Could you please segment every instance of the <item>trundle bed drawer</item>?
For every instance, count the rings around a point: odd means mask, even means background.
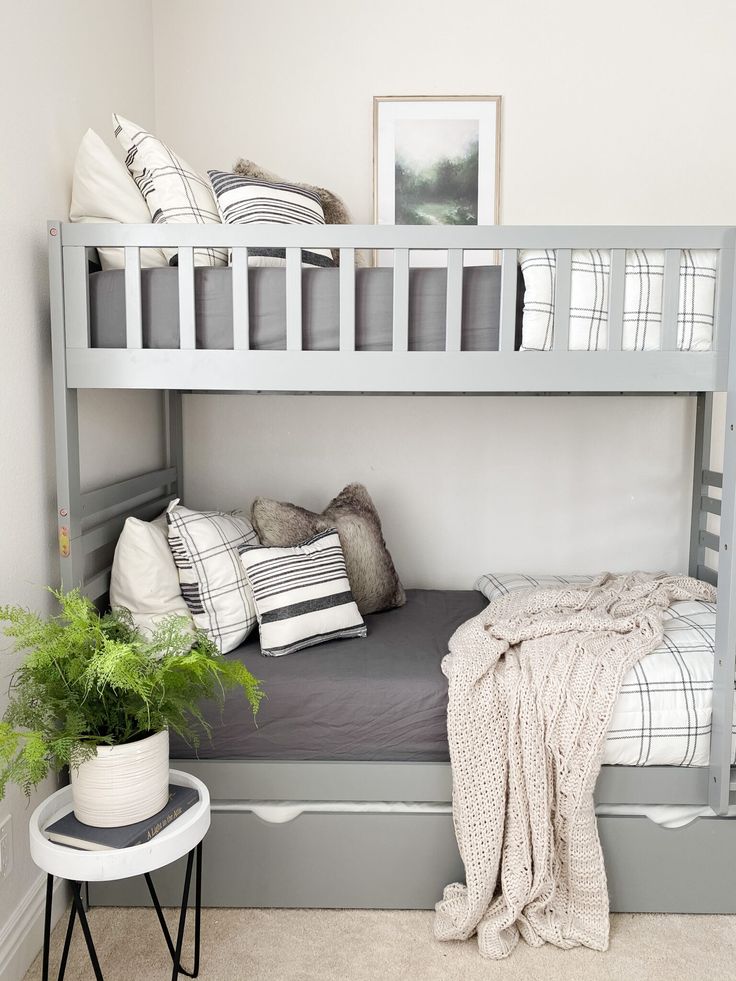
[[[699,818],[680,828],[664,828],[642,816],[599,816],[598,827],[605,858],[611,909],[623,912],[736,913],[736,818]]]
[[[248,811],[213,811],[211,827],[203,847],[203,902],[205,906],[353,908],[431,908],[441,896],[445,884],[463,878],[464,872],[456,846],[451,814],[441,813],[330,813],[307,811],[286,823],[270,823]],[[149,899],[144,880],[132,879],[107,884],[90,883],[90,902],[94,905],[149,905]],[[184,870],[183,861],[153,874],[162,905],[180,905]]]
[[[213,810],[211,829],[204,843],[203,898],[204,906],[348,908],[433,908],[447,883],[465,879],[456,844],[450,813],[305,812],[285,823],[269,823],[248,810]],[[605,859],[612,912],[736,913],[736,819],[701,818],[679,829],[664,829],[643,816],[600,816],[598,824]],[[132,879],[117,882],[89,884],[91,905],[148,905],[149,899],[144,880]],[[185,865],[181,862],[153,874],[163,906],[180,904]]]

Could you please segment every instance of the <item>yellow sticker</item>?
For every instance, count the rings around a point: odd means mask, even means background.
[[[70,545],[69,528],[66,526],[59,526],[59,547],[61,558],[67,558],[70,554]]]

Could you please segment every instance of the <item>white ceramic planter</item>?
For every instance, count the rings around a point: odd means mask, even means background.
[[[122,745],[97,747],[97,757],[86,761],[77,768],[71,767],[71,782],[75,815],[79,821],[94,827],[117,827],[129,825],[147,819],[162,809],[168,798],[169,774],[169,744],[168,729],[142,739]]]

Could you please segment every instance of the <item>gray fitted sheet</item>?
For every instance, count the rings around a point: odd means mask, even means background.
[[[484,596],[476,591],[409,590],[405,607],[365,617],[369,635],[365,638],[334,641],[278,658],[262,657],[256,636],[226,657],[240,659],[262,683],[267,695],[262,703],[256,725],[242,693],[229,694],[221,717],[217,706],[207,705],[204,711],[214,730],[212,742],[202,741],[199,758],[293,760],[447,761],[449,757],[446,728],[447,683],[440,667],[453,631],[488,605]],[[171,758],[191,758],[196,754],[171,733]]]
[[[464,272],[461,348],[470,351],[498,350],[500,291],[500,267],[496,266],[468,267]],[[410,274],[409,350],[440,351],[445,349],[446,309],[446,270],[441,268],[411,269]],[[361,268],[356,271],[356,347],[357,351],[391,350],[393,270],[389,268]],[[255,350],[282,350],[286,349],[285,268],[267,267],[249,269],[250,347]],[[228,268],[196,268],[195,273],[196,338],[199,349],[231,349],[233,345],[232,314],[232,270]],[[338,350],[339,329],[339,270],[335,268],[304,268],[302,280],[303,304],[303,348],[307,350]],[[178,307],[178,270],[174,268],[143,269],[141,278],[143,337],[144,348],[175,348],[179,346]],[[91,273],[90,282],[91,346],[106,348],[125,347],[125,295],[123,270]]]

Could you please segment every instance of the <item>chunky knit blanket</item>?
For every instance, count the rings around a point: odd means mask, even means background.
[[[501,959],[512,952],[520,936],[530,945],[584,946],[603,951],[608,945],[608,899],[605,872],[595,819],[593,793],[601,762],[606,733],[624,674],[663,640],[662,613],[673,601],[698,598],[712,601],[715,594],[711,586],[687,577],[635,573],[630,575],[601,574],[591,586],[517,591],[498,599],[455,632],[442,668],[449,680],[448,730],[453,776],[453,812],[457,840],[466,871],[466,884],[449,884],[436,908],[435,935],[439,940],[465,940],[477,931],[480,954]]]

